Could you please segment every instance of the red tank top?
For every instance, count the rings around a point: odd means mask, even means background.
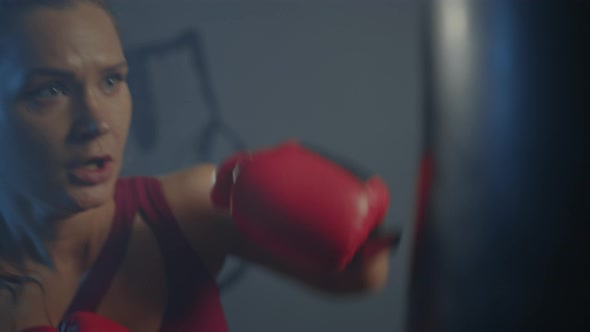
[[[131,233],[134,216],[141,213],[153,231],[163,254],[168,292],[168,302],[160,331],[165,332],[192,331],[227,332],[227,327],[220,299],[219,288],[199,257],[191,248],[178,225],[163,194],[160,183],[157,179],[149,177],[135,177],[118,180],[115,197],[116,205],[115,218],[108,237],[97,259],[83,280],[65,316],[77,311],[96,311],[124,257]]]

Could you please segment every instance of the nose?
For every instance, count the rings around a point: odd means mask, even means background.
[[[74,142],[86,142],[103,135],[110,131],[110,126],[105,122],[90,118],[85,118],[75,123],[73,129],[70,134],[69,141]]]
[[[73,112],[74,121],[70,133],[67,140],[72,143],[83,143],[101,136],[110,132],[111,128],[109,124],[107,110],[100,104],[100,98],[92,95],[92,93],[87,92],[81,100]]]

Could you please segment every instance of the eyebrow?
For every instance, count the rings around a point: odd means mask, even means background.
[[[29,77],[38,76],[51,76],[64,78],[71,79],[75,77],[74,73],[70,71],[60,69],[44,67],[37,67],[30,70],[27,76]],[[128,63],[125,61],[119,63],[105,68],[101,70],[102,75],[103,74],[123,69],[128,67]]]

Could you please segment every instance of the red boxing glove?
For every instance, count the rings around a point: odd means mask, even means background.
[[[132,332],[128,329],[123,327],[109,319],[90,312],[74,312],[61,323],[59,329],[60,332]]]
[[[218,168],[211,198],[215,205],[229,210],[239,231],[251,241],[297,268],[315,272],[340,272],[346,267],[384,217],[389,206],[389,192],[384,182],[377,176],[362,176],[359,172],[312,148],[308,148],[297,142],[291,141],[277,147],[252,153],[241,153],[229,159]]]

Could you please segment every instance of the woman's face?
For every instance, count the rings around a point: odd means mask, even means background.
[[[82,2],[67,8],[39,8],[25,14],[13,30],[0,37],[0,51],[5,53],[0,60],[0,180],[11,192],[62,212],[74,212],[100,206],[111,199],[120,167],[131,115],[131,97],[126,83],[127,67],[118,34],[110,16],[100,8],[92,4]]]

